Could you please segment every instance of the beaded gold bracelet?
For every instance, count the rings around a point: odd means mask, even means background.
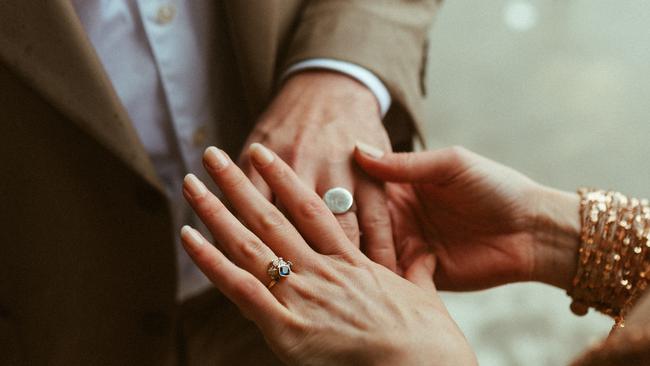
[[[589,306],[615,319],[615,328],[624,325],[624,317],[644,292],[647,286],[647,277],[650,273],[650,207],[648,201],[629,198],[619,192],[588,189],[580,189],[581,243],[579,250],[577,271],[568,294],[572,297],[571,310],[578,315],[586,314]]]

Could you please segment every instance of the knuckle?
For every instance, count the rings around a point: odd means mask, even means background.
[[[285,226],[286,220],[282,213],[275,209],[272,209],[260,215],[257,221],[259,226],[259,229],[265,232],[269,232],[281,230]]]
[[[361,223],[364,228],[364,231],[370,230],[383,229],[390,228],[391,222],[388,212],[387,211],[376,208],[366,213],[362,218]]]
[[[199,203],[200,211],[202,211],[203,215],[207,220],[209,222],[214,222],[218,220],[222,216],[226,213],[227,209],[221,204],[215,202],[211,200],[204,196]]]
[[[279,164],[277,159],[274,159],[267,168],[268,170],[269,178],[276,182],[281,183],[286,182],[288,175],[288,167],[283,164]]]
[[[343,215],[338,217],[337,218],[340,226],[343,230],[346,233],[350,234],[357,233],[358,231],[358,224],[355,216],[351,215]]]
[[[295,335],[300,335],[306,333],[310,327],[309,327],[307,322],[303,320],[296,317],[290,317],[284,324],[285,330]]]
[[[241,299],[250,299],[254,298],[258,295],[259,285],[255,282],[253,278],[243,281],[238,282],[234,289],[235,295]]]
[[[264,245],[258,238],[254,237],[252,238],[240,238],[234,243],[234,247],[239,254],[243,260],[258,260],[263,256],[264,252]]]
[[[308,220],[320,219],[324,215],[329,214],[329,211],[323,202],[319,199],[314,198],[310,198],[301,203],[299,207],[299,214],[304,218]]]
[[[248,180],[246,176],[242,173],[238,173],[231,170],[231,171],[225,174],[221,188],[229,189],[234,190],[241,188]]]
[[[207,251],[201,246],[194,251],[192,253],[193,260],[203,268],[211,272],[213,268],[217,268],[219,259],[214,257]]]

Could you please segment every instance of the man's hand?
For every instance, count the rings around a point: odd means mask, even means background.
[[[364,252],[373,260],[393,270],[397,268],[389,214],[383,185],[370,178],[358,169],[353,161],[352,155],[356,141],[361,140],[380,147],[386,151],[391,151],[390,142],[382,123],[376,98],[367,88],[350,77],[335,72],[310,70],[297,73],[288,79],[249,137],[247,143],[260,142],[272,149],[294,169],[300,178],[320,195],[334,187],[342,187],[353,193],[355,202],[352,211],[337,216],[338,221],[352,242],[358,245],[363,244]],[[271,191],[252,166],[247,155],[243,153],[239,162],[244,171],[258,189],[269,199],[273,199]]]
[[[579,239],[579,199],[577,195],[550,189],[535,182],[514,170],[489,160],[462,148],[450,148],[420,153],[400,154],[383,154],[370,147],[369,154],[356,151],[357,162],[372,176],[391,182],[387,187],[398,256],[398,267],[407,269],[412,260],[428,250],[433,250],[438,260],[435,282],[438,288],[448,290],[476,290],[518,281],[538,281],[567,289],[575,272]],[[369,149],[360,144],[358,149]]]

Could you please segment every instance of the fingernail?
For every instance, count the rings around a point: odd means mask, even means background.
[[[200,234],[199,232],[187,225],[186,225],[182,227],[181,232],[181,238],[187,242],[189,244],[193,246],[200,246],[204,244],[204,242],[203,238]]]
[[[384,152],[380,149],[365,143],[358,141],[356,143],[356,147],[364,154],[372,158],[376,159],[380,159],[384,154]]]
[[[260,166],[264,166],[270,164],[274,159],[274,154],[267,148],[263,145],[258,143],[252,143],[249,148],[249,152],[254,163]]]
[[[220,170],[228,166],[229,160],[225,153],[214,146],[210,146],[205,150],[204,155],[204,160],[207,165],[211,168],[215,170]]]
[[[207,188],[205,186],[195,175],[191,174],[187,174],[184,179],[184,183],[186,188],[188,192],[192,197],[197,198],[203,196],[207,192]]]

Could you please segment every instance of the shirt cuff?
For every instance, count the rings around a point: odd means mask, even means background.
[[[289,76],[297,72],[307,69],[326,69],[336,71],[345,74],[366,86],[375,96],[378,102],[381,116],[383,118],[387,112],[392,102],[390,94],[388,90],[381,80],[374,74],[368,70],[356,64],[338,60],[325,58],[313,58],[296,63],[289,67],[282,76],[282,79],[286,79]]]

